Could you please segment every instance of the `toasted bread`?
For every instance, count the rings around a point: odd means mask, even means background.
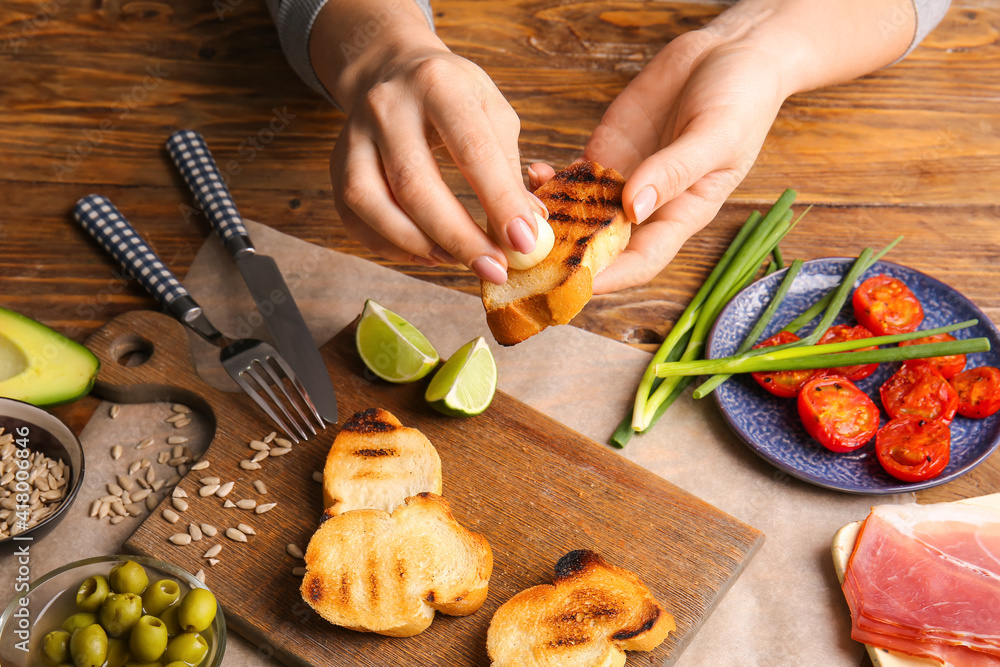
[[[624,180],[615,170],[604,168],[593,162],[580,162],[560,172],[534,192],[549,209],[549,221],[555,236],[554,248],[540,263],[526,270],[509,269],[507,282],[503,286],[481,280],[481,292],[489,326],[497,342],[503,345],[516,344],[552,325],[568,323],[592,298],[593,277],[611,263],[626,246],[631,235],[631,224],[625,219],[621,199]]]
[[[380,509],[390,513],[407,498],[423,492],[430,492],[440,495],[442,491],[442,476],[440,459],[434,447],[418,429],[404,427],[393,414],[378,408],[372,408],[355,414],[345,423],[333,442],[326,461],[323,480],[323,505],[333,515],[356,509]]]
[[[634,573],[608,563],[593,551],[579,550],[568,553],[558,561],[553,585],[540,585],[521,591],[497,609],[488,630],[487,648],[493,667],[621,667],[626,661],[625,650],[650,651],[660,644],[675,626],[672,616],[663,609]]]
[[[464,616],[476,612],[486,599],[493,561],[491,548],[485,538],[464,528],[454,518],[445,499],[435,494],[423,493],[406,499],[405,504],[390,514],[380,510],[357,510],[333,516],[325,513],[325,519],[311,539],[305,555],[307,570],[300,589],[303,599],[327,621],[349,629],[398,637],[412,636],[425,630],[432,622],[436,611],[455,616]]]

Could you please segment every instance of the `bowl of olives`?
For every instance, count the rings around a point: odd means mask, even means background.
[[[47,665],[54,667],[123,667],[136,664],[155,664],[164,667],[219,667],[225,650],[226,634],[223,610],[209,589],[190,573],[172,564],[145,557],[120,555],[86,559],[63,566],[39,578],[13,600],[0,617],[0,664],[12,667]]]

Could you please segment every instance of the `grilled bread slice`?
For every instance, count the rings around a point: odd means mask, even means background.
[[[660,644],[675,627],[673,617],[662,608],[634,573],[608,563],[593,551],[579,550],[568,553],[558,561],[553,585],[539,585],[520,592],[496,610],[488,630],[487,648],[493,667],[620,667],[626,663],[625,650],[650,651]]]
[[[428,439],[417,429],[404,427],[396,417],[383,409],[373,408],[354,414],[344,425],[331,446],[324,469],[323,486],[324,507],[333,515],[356,509],[380,509],[390,513],[409,497],[424,492],[442,494],[442,475],[439,455]]]
[[[481,292],[489,326],[497,342],[503,345],[516,344],[552,325],[568,323],[592,298],[593,277],[611,263],[626,246],[631,235],[631,224],[625,219],[621,199],[624,180],[615,170],[604,168],[593,162],[580,162],[560,172],[534,192],[548,208],[550,224],[555,236],[554,248],[540,263],[526,270],[509,269],[507,282],[503,286],[481,280]]]
[[[302,598],[330,623],[354,630],[399,637],[412,636],[425,630],[432,622],[436,611],[455,616],[467,616],[478,610],[486,599],[493,561],[491,548],[485,538],[464,528],[454,518],[445,499],[435,494],[425,493],[409,498],[391,514],[379,510],[357,510],[334,516],[324,515],[325,519],[311,539],[305,555],[307,570],[301,586]]]

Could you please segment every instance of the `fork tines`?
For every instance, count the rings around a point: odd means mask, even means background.
[[[310,417],[314,418],[320,429],[325,429],[326,425],[302,384],[283,358],[277,355],[267,354],[253,360],[247,367],[240,371],[236,381],[247,394],[297,443],[317,433]],[[299,400],[295,400],[288,389],[288,384],[292,385]],[[297,413],[299,420],[289,411],[289,406]],[[266,401],[261,393],[265,393],[271,402]],[[284,421],[278,414],[274,407],[285,417]],[[275,388],[279,391],[284,400],[277,395]],[[285,419],[295,430],[286,425]]]

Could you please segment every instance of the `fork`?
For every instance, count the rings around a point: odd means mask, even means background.
[[[78,200],[74,210],[74,218],[179,321],[211,343],[221,348],[220,361],[223,367],[244,392],[296,443],[317,434],[312,419],[324,430],[326,425],[295,373],[269,343],[254,339],[229,340],[212,325],[197,302],[109,199],[100,195],[92,194]],[[284,379],[295,390],[290,393]]]

